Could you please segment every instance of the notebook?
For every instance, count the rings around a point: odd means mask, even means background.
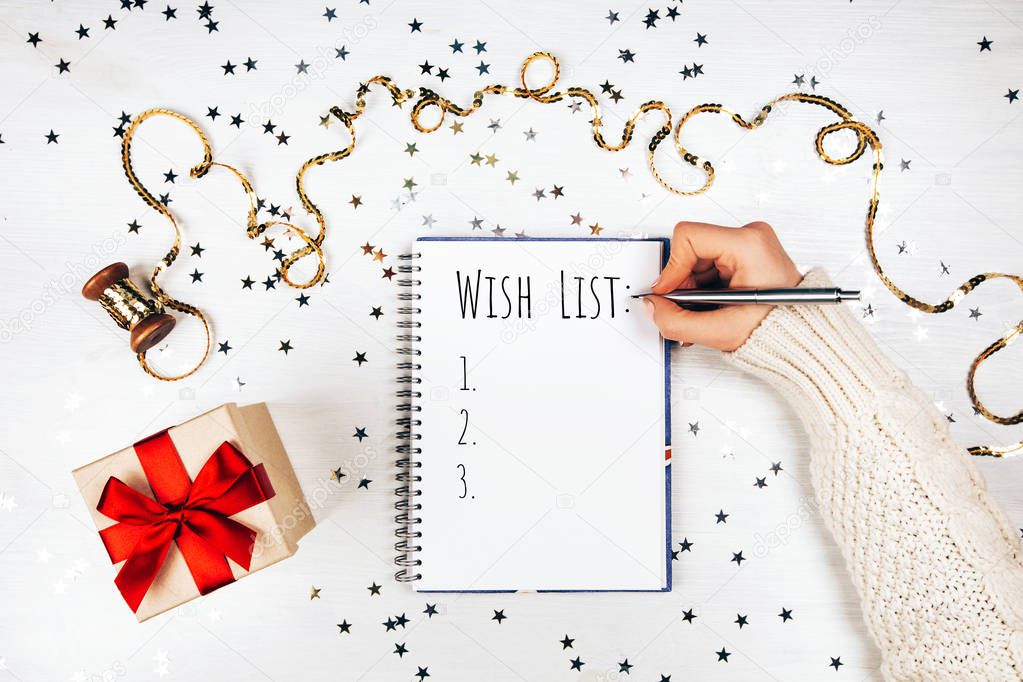
[[[667,258],[668,241],[661,239],[420,238],[413,253],[400,256],[400,384],[397,509],[398,581],[415,581],[416,591],[668,591],[671,585],[670,500],[669,348],[633,294],[648,290]]]

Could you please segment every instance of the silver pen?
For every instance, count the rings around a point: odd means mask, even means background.
[[[681,305],[693,305],[706,306],[758,304],[771,305],[792,305],[835,304],[847,301],[860,299],[860,291],[843,289],[836,287],[824,288],[781,288],[697,289],[679,289],[661,295],[665,298]],[[639,298],[658,295],[652,292],[636,294],[632,298]]]

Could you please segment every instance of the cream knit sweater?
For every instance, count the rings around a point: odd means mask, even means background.
[[[888,361],[846,306],[776,307],[740,348],[726,356],[732,363],[757,375],[779,390],[801,418],[811,440],[811,477],[824,519],[842,551],[861,600],[865,621],[882,652],[884,677],[891,680],[952,679],[1010,680],[1023,678],[1023,569],[1016,534],[986,491],[984,482],[965,450],[949,438],[946,419],[903,373]],[[821,270],[813,270],[804,277],[802,287],[833,286]]]

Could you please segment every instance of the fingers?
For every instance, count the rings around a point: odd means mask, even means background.
[[[720,275],[715,266],[710,266],[707,270],[700,272],[694,271],[689,278],[694,282],[695,288],[714,288],[721,285],[721,280]]]
[[[723,279],[728,279],[735,270],[733,253],[737,250],[742,230],[697,222],[680,222],[675,227],[669,260],[660,275],[651,288],[655,293],[664,293],[677,288],[689,288],[696,284],[692,274],[715,268]]]
[[[699,288],[737,286],[794,286],[801,277],[769,225],[762,222],[752,222],[738,229],[697,222],[681,222],[676,225],[668,262],[651,288],[655,294],[665,294],[675,288]],[[744,342],[770,311],[770,306],[725,306],[708,312],[685,309],[660,296],[650,296],[645,299],[655,322],[664,337],[689,345],[696,343],[725,351],[735,350]]]
[[[761,222],[750,223],[740,228],[732,228],[696,222],[679,222],[675,228],[669,261],[651,288],[656,294],[665,294],[675,288],[699,288],[737,286],[795,286],[801,276],[768,224]],[[659,295],[645,298],[655,323],[664,337],[689,345],[695,343],[730,352],[741,346],[770,310],[770,306],[725,306],[709,311],[686,310]]]
[[[725,351],[732,351],[742,345],[752,329],[756,327],[769,311],[769,306],[725,306],[709,311],[694,311],[681,308],[669,300],[659,296],[651,296],[644,299],[652,308],[653,320],[665,338],[685,343],[695,343]]]

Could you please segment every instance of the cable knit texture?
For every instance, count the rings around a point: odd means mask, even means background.
[[[865,620],[883,655],[882,673],[888,680],[957,679],[1004,680],[1023,678],[1023,571],[1015,532],[985,490],[984,481],[964,449],[950,440],[946,418],[881,352],[846,306],[794,306],[774,309],[739,350],[725,355],[730,362],[760,377],[780,391],[802,420],[811,438],[811,476],[823,517],[842,551],[861,600]],[[823,271],[813,270],[804,277],[801,287],[833,286]]]

